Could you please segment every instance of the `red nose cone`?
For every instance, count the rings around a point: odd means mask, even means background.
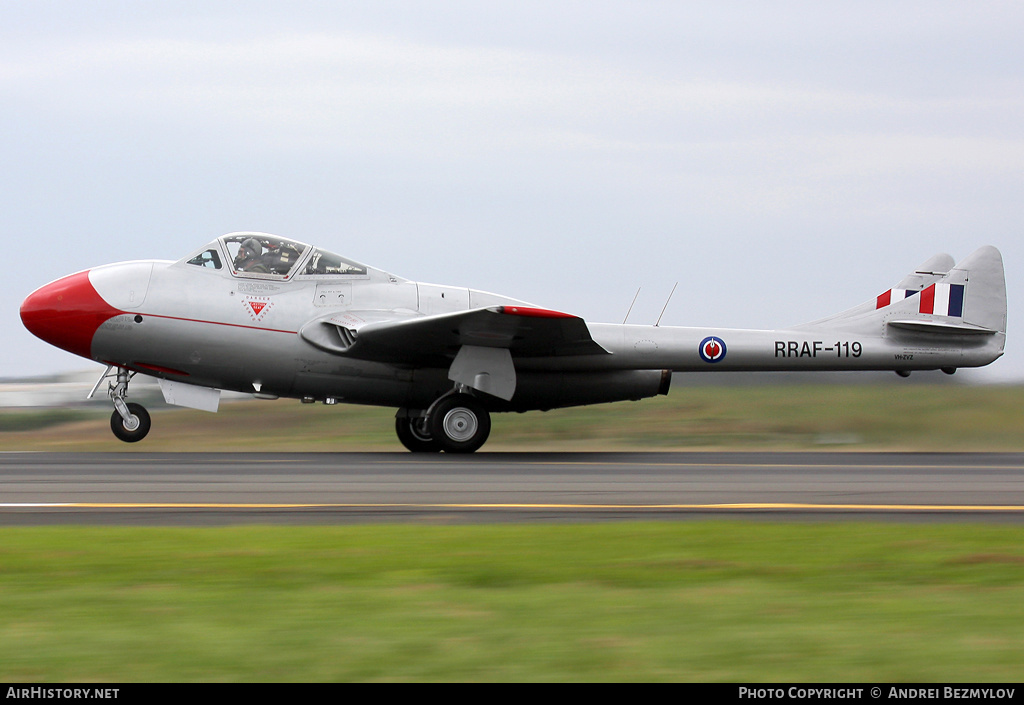
[[[23,303],[20,310],[22,320],[27,329],[42,340],[73,353],[87,358],[91,358],[91,346],[94,333],[103,322],[120,313],[104,301],[92,286],[87,271],[68,276],[42,287],[28,296]]]

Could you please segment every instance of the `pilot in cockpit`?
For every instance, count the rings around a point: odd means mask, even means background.
[[[263,248],[259,241],[254,238],[249,238],[242,243],[238,251],[234,261],[234,266],[237,271],[242,271],[256,273],[269,273],[269,269],[263,261],[261,257]]]

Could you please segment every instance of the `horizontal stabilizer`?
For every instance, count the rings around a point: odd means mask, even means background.
[[[968,324],[959,324],[921,320],[889,320],[887,325],[893,327],[914,332],[944,335],[995,335],[998,331]]]

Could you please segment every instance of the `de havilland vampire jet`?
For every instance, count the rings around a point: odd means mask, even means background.
[[[418,283],[287,238],[248,232],[225,235],[178,261],[131,261],[98,267],[64,277],[31,293],[21,306],[22,321],[33,334],[55,346],[108,366],[92,392],[108,377],[112,430],[121,441],[140,441],[151,428],[146,408],[126,400],[130,380],[136,373],[157,377],[168,403],[216,412],[222,389],[251,393],[259,397],[394,406],[398,439],[412,452],[474,452],[488,439],[491,412],[538,410],[666,395],[673,372],[737,370],[889,370],[906,377],[912,370],[954,370],[990,364],[1002,354],[1005,339],[1006,299],[1002,258],[995,247],[981,247],[957,265],[948,254],[936,255],[879,296],[839,314],[783,330],[734,330],[589,323],[574,315],[468,288]]]

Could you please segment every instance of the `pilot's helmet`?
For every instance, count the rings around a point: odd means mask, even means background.
[[[262,247],[258,240],[254,238],[249,238],[242,243],[238,255],[242,259],[247,259],[258,256],[262,253]]]

